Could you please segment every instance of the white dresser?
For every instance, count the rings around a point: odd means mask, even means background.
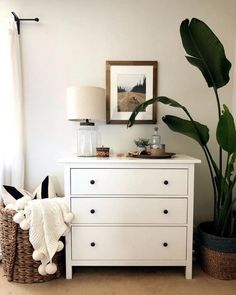
[[[186,279],[192,279],[192,245],[193,223],[194,179],[194,164],[201,162],[196,159],[182,155],[177,155],[173,158],[158,160],[126,158],[82,158],[74,157],[61,160],[65,168],[65,195],[71,210],[75,215],[71,231],[66,238],[66,279],[72,279],[72,266],[186,266]]]

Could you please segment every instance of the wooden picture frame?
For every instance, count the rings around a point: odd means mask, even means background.
[[[129,118],[134,108],[140,103],[157,96],[157,61],[106,61],[106,120],[107,124],[127,124]],[[155,124],[157,121],[157,104],[149,105],[144,112],[140,112],[137,117],[136,124]]]

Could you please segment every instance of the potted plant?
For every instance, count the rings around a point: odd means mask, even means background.
[[[174,107],[182,109],[186,115],[188,120],[174,116],[166,115],[162,119],[166,125],[172,130],[190,137],[199,143],[206,158],[210,173],[213,190],[214,209],[213,220],[199,224],[199,240],[201,252],[201,264],[204,270],[214,277],[222,279],[236,279],[236,230],[233,206],[236,199],[233,191],[236,181],[235,167],[236,151],[236,132],[234,119],[227,106],[223,104],[222,106],[219,98],[218,89],[226,85],[229,81],[229,72],[231,64],[226,57],[223,45],[212,31],[203,21],[194,18],[190,21],[187,19],[181,22],[180,33],[183,46],[187,54],[186,58],[189,62],[200,70],[206,81],[208,86],[212,88],[216,101],[216,109],[218,116],[218,122],[216,122],[216,137],[218,145],[218,156],[216,160],[208,147],[209,137],[209,130],[207,126],[195,121],[186,107],[174,100],[163,96],[150,99],[136,107],[130,117],[128,124],[128,128],[133,125],[136,117],[139,112],[145,110],[148,105],[158,102]]]
[[[137,138],[139,139],[135,139],[134,142],[138,149],[138,154],[145,153],[147,152],[146,149],[149,144],[149,139],[141,138]]]

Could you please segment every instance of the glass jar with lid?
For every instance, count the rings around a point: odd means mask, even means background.
[[[156,149],[161,148],[161,137],[158,133],[158,129],[157,125],[154,129],[154,133],[151,138],[150,143],[151,150],[152,149]]]

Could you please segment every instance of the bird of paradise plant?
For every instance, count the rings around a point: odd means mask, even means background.
[[[131,127],[134,123],[136,117],[140,111],[144,111],[147,106],[157,102],[165,104],[173,107],[182,109],[188,119],[185,119],[170,115],[166,115],[162,119],[172,131],[181,133],[197,141],[201,148],[206,158],[210,173],[214,197],[214,201],[213,234],[226,237],[231,237],[235,235],[233,212],[233,205],[236,199],[233,195],[233,191],[236,181],[235,168],[234,166],[236,158],[236,132],[234,119],[228,108],[224,103],[221,107],[218,89],[226,85],[230,81],[229,74],[231,64],[226,57],[223,46],[217,37],[213,32],[203,21],[193,18],[190,22],[189,19],[182,21],[180,28],[180,33],[183,46],[187,54],[186,58],[188,62],[196,67],[200,70],[206,81],[208,86],[212,88],[216,101],[216,108],[218,115],[218,120],[216,128],[216,137],[218,144],[218,159],[214,159],[213,155],[208,146],[209,138],[209,128],[205,125],[195,121],[186,107],[174,100],[164,96],[156,97],[146,101],[135,108],[129,119],[127,127]],[[226,164],[223,166],[223,159],[226,155]]]

